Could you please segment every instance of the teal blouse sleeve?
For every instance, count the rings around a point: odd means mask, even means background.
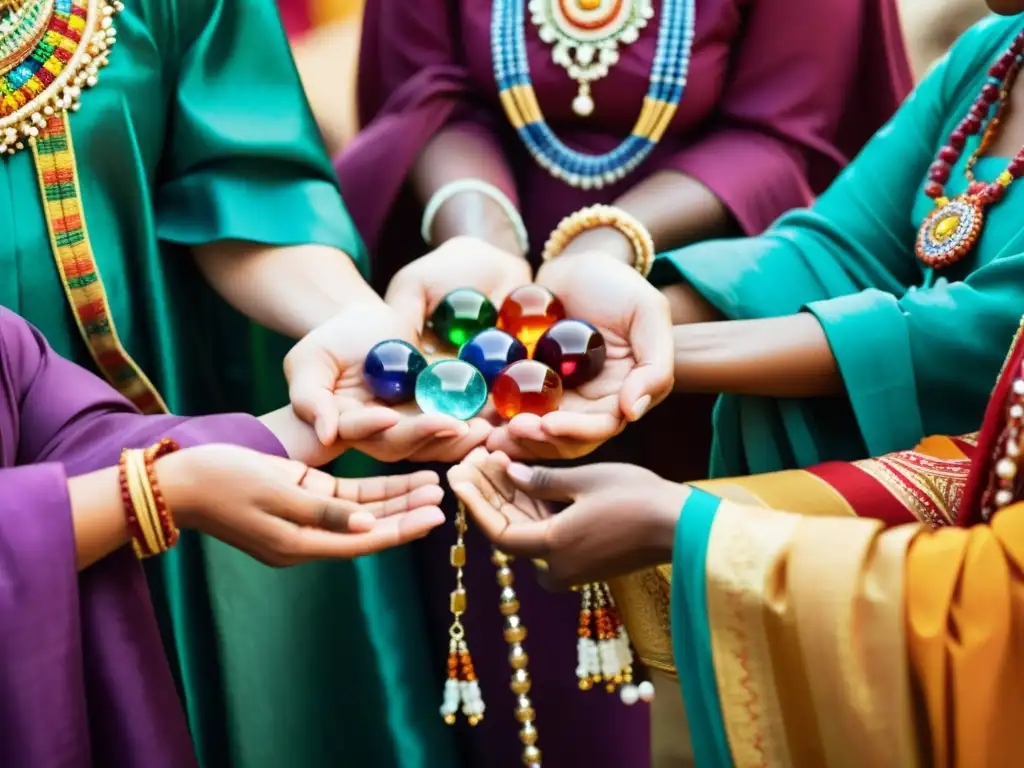
[[[173,82],[169,106],[168,135],[157,187],[157,226],[160,239],[190,245],[236,238],[270,245],[325,244],[345,250],[365,268],[364,247],[343,205],[322,140],[307,103],[273,0],[181,0],[167,4],[172,12],[162,22],[172,61],[165,60],[165,77]]]
[[[722,471],[767,471],[819,461],[857,458],[862,451],[875,456],[910,447],[925,433],[970,431],[980,419],[991,384],[1024,306],[1024,230],[1008,205],[1021,190],[1013,189],[991,215],[980,250],[970,267],[937,282],[913,255],[917,226],[931,208],[921,189],[938,148],[977,95],[989,63],[1021,26],[1019,18],[983,22],[967,33],[811,209],[784,215],[766,235],[745,240],[706,243],[664,255],[653,278],[663,283],[686,279],[729,319],[759,318],[811,311],[822,324],[846,385],[857,440],[834,450],[823,448],[821,434],[839,427],[834,420],[823,430],[822,407],[796,401],[755,404],[754,399],[724,398],[719,407],[718,426],[742,432],[743,451],[727,434],[716,434],[716,450]],[[777,441],[780,428],[787,438]]]

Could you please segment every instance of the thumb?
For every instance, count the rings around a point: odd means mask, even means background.
[[[508,466],[506,471],[510,479],[517,488],[535,499],[559,502],[570,502],[575,500],[578,496],[594,489],[599,485],[599,477],[590,466],[566,468],[531,467],[512,461]]]
[[[673,328],[666,300],[659,294],[660,301],[642,302],[635,311],[629,330],[629,341],[635,362],[635,366],[623,383],[620,393],[620,409],[629,421],[637,421],[652,404],[657,404],[671,392],[674,381],[674,349]]]
[[[321,443],[331,445],[338,437],[339,412],[334,396],[334,389],[339,373],[334,362],[318,350],[296,348],[286,358],[285,374],[289,387],[289,397],[296,414],[304,421],[312,425]]]
[[[413,280],[404,280],[400,278],[392,281],[385,294],[384,300],[399,316],[406,323],[418,333],[423,332],[427,312],[426,295],[422,285]]]

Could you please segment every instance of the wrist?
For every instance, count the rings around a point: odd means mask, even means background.
[[[655,496],[658,502],[655,506],[650,535],[650,549],[657,557],[658,563],[666,563],[671,562],[677,528],[682,509],[690,493],[690,488],[685,485],[663,480],[663,484]]]
[[[202,463],[195,460],[194,449],[183,449],[157,459],[154,463],[154,469],[161,493],[177,525],[182,528],[195,528],[196,519],[199,513],[201,494],[197,492],[201,485],[198,481],[197,472]]]
[[[617,228],[610,226],[600,226],[583,232],[574,238],[566,247],[558,258],[562,258],[587,252],[600,252],[632,267],[636,259],[636,255],[632,243],[628,237]]]

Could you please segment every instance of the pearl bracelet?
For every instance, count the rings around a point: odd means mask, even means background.
[[[529,240],[525,224],[520,214],[508,197],[496,186],[475,178],[465,178],[445,184],[434,193],[425,207],[421,225],[421,237],[426,244],[432,244],[431,234],[434,221],[442,206],[453,197],[464,192],[476,192],[484,195],[498,204],[511,222],[519,245],[524,255],[529,254]]]
[[[655,255],[655,247],[650,233],[637,219],[623,210],[612,206],[602,205],[594,205],[580,210],[564,218],[553,231],[545,245],[542,258],[547,261],[560,255],[573,240],[584,232],[601,227],[612,227],[629,239],[633,249],[634,257],[632,265],[643,277],[647,278],[653,266]]]

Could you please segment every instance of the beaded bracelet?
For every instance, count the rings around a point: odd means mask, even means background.
[[[559,256],[573,240],[586,231],[602,227],[612,227],[629,239],[634,253],[633,267],[645,278],[649,275],[654,262],[655,248],[652,237],[645,227],[634,217],[621,209],[612,206],[595,205],[580,210],[564,218],[552,232],[544,248],[542,259],[547,261]]]
[[[129,536],[136,556],[142,559],[167,551],[177,543],[179,532],[174,522],[173,516],[160,490],[154,464],[157,459],[179,449],[177,443],[170,439],[164,439],[145,450],[123,449],[119,462],[119,480]]]

